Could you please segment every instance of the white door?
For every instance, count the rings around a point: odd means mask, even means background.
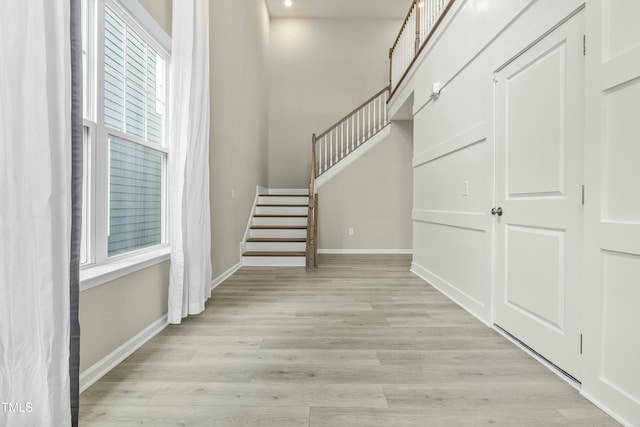
[[[583,50],[584,12],[580,12],[536,43],[495,73],[496,204],[496,286],[495,323],[551,362],[578,380],[580,376],[580,306],[582,235],[583,120],[584,64]]]

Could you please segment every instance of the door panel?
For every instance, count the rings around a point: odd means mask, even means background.
[[[506,304],[525,315],[547,326],[561,331],[563,327],[565,282],[564,273],[565,233],[561,230],[550,230],[542,228],[517,226],[506,226],[506,279],[505,284]]]
[[[496,217],[496,288],[495,323],[575,378],[580,378],[580,282],[582,243],[582,148],[584,69],[582,42],[584,12],[580,12],[518,56],[495,74],[496,199],[505,214]]]
[[[562,77],[567,46],[564,42],[551,49],[505,78],[506,102],[506,149],[508,153],[508,170],[507,189],[509,197],[544,197],[548,195],[563,195],[564,191],[563,173],[564,129],[563,108],[566,94],[562,87],[564,83]]]

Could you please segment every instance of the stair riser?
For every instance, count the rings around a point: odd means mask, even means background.
[[[266,193],[264,194],[275,195],[282,195],[286,196],[293,195],[308,195],[309,192],[307,188],[303,188],[305,189],[271,189]]]
[[[301,205],[305,206],[308,205],[308,196],[302,197],[273,197],[275,196],[268,197],[260,196],[258,200],[258,204],[270,204],[293,205]]]
[[[251,238],[306,238],[307,233],[306,229],[251,229],[249,236]]]
[[[304,256],[298,257],[264,257],[257,256],[253,257],[242,257],[242,266],[256,266],[279,267],[304,267],[306,264],[306,260]]]
[[[274,226],[307,226],[307,217],[296,217],[292,218],[286,217],[253,217],[253,225]]]
[[[306,242],[246,242],[246,251],[269,252],[291,252],[306,251]]]
[[[278,215],[306,215],[308,212],[308,206],[292,207],[287,207],[261,206],[257,206],[255,214]]]

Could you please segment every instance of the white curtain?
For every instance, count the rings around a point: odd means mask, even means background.
[[[182,0],[173,2],[172,41],[172,57],[170,85],[171,94],[170,109],[170,222],[171,260],[168,315],[170,323],[178,323],[188,315],[202,313],[206,300],[211,296],[211,244],[209,190],[209,110],[209,0]]]
[[[0,307],[0,426],[66,426],[71,424],[69,365],[69,306],[71,210],[71,82],[69,0],[0,0]]]

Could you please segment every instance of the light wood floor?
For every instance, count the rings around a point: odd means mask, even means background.
[[[618,425],[551,372],[409,272],[410,256],[321,256],[321,265],[315,272],[299,268],[243,268],[215,290],[204,314],[186,319],[182,325],[168,328],[81,395],[81,426],[280,426],[450,426],[491,424],[514,425]]]

